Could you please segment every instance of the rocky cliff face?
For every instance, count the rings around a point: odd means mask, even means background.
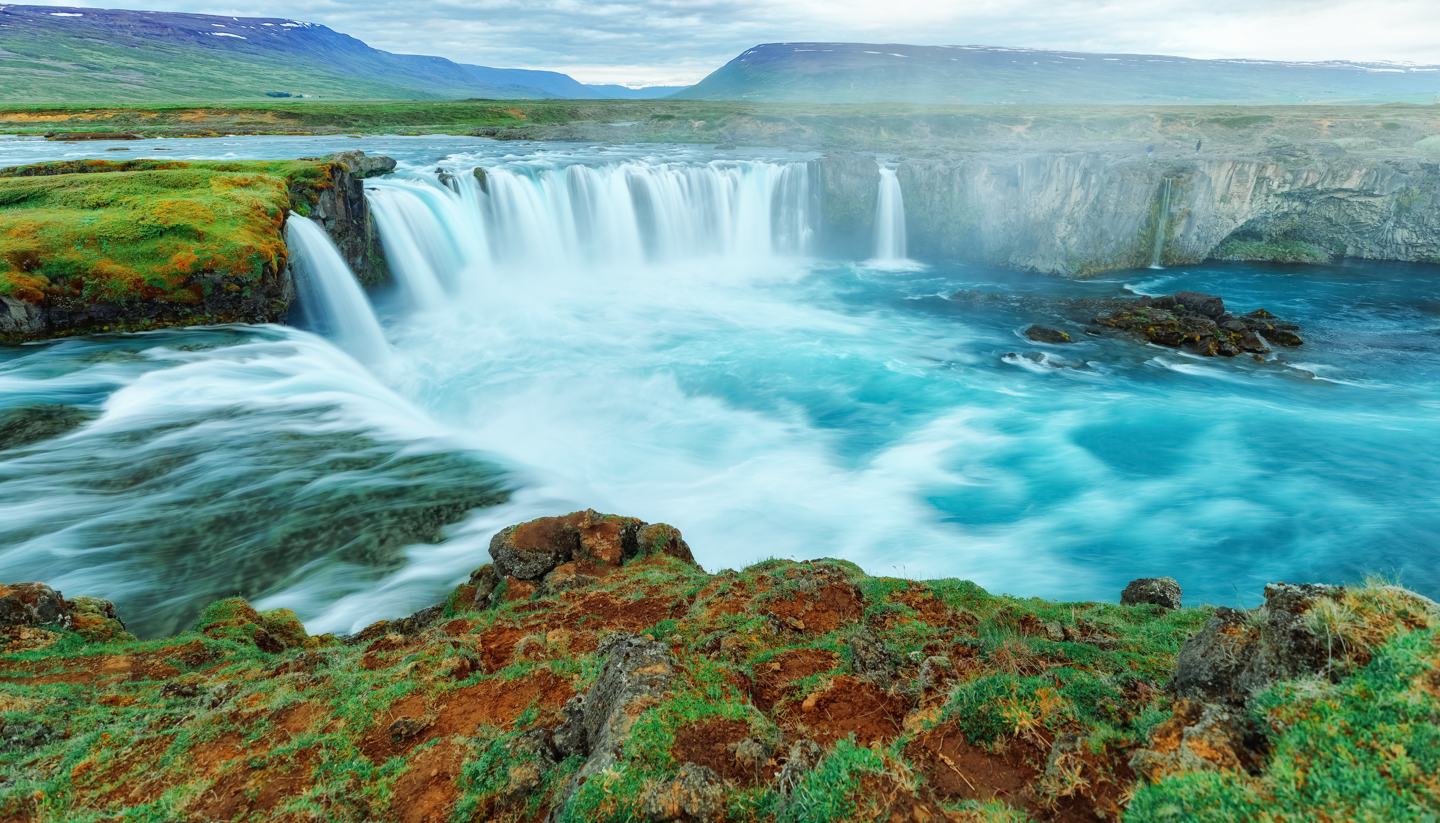
[[[362,284],[372,286],[388,280],[389,273],[376,225],[371,218],[364,192],[364,180],[392,172],[397,165],[393,159],[381,156],[369,156],[359,151],[349,151],[323,158],[330,163],[329,186],[309,191],[292,191],[292,201],[312,219],[320,223],[336,244],[345,260]]]
[[[899,160],[897,167],[907,212],[910,249],[915,256],[949,258],[990,265],[1077,276],[1152,264],[1158,243],[1160,264],[1170,265],[1222,259],[1315,263],[1340,258],[1440,262],[1440,164],[1410,160],[1385,160],[1332,156],[1225,157],[1160,160],[1099,152],[1057,153],[972,153]],[[878,175],[876,163],[866,155],[831,155],[817,162],[824,216],[823,237],[853,246],[871,235]],[[1165,209],[1167,179],[1171,193]]]

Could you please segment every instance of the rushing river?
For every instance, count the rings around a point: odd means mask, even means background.
[[[1131,577],[1175,575],[1190,602],[1253,603],[1269,580],[1353,581],[1373,573],[1440,596],[1440,268],[1368,264],[1315,267],[1206,266],[1126,273],[1083,282],[925,261],[923,266],[827,259],[812,235],[814,200],[801,155],[759,151],[500,143],[464,138],[270,138],[74,144],[0,139],[0,166],[68,156],[295,157],[357,147],[401,160],[399,173],[371,184],[396,283],[370,296],[382,339],[363,343],[311,301],[289,326],[190,329],[0,348],[0,414],[43,406],[58,434],[19,448],[0,443],[0,580],[41,579],[69,593],[109,596],[144,634],[185,626],[204,602],[231,593],[297,609],[313,630],[343,631],[427,605],[483,561],[494,530],[532,516],[589,507],[678,524],[707,568],[739,567],[768,557],[845,557],[880,575],[965,577],[1004,593],[1111,600]],[[1215,291],[1240,312],[1262,307],[1305,326],[1306,346],[1266,363],[1214,360],[1086,335],[1064,348],[1029,343],[1020,330],[1051,318],[1054,299],[1179,291]]]

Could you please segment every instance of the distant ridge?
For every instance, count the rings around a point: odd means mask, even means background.
[[[0,103],[244,101],[292,95],[333,99],[565,98],[569,99],[650,98],[671,94],[678,88],[664,87],[636,90],[620,86],[590,86],[559,72],[492,68],[457,63],[443,58],[395,54],[375,49],[359,40],[317,24],[282,18],[249,18],[177,13],[0,4]]]
[[[1315,63],[1244,60],[1204,60],[1158,55],[1101,54],[976,46],[925,46],[848,43],[771,43],[751,48],[676,97],[690,99],[852,103],[888,102],[978,104],[1252,104],[1440,102],[1440,67],[1339,61]]]

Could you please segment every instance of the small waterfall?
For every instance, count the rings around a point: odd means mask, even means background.
[[[874,264],[883,267],[903,266],[908,263],[906,220],[902,192],[895,169],[882,166],[879,171],[879,183],[875,219]]]
[[[299,296],[299,305],[306,318],[315,328],[357,359],[369,364],[378,364],[388,359],[390,351],[377,318],[363,290],[327,233],[313,221],[292,212],[286,223],[286,238]]]
[[[1163,268],[1162,262],[1170,215],[1173,179],[1165,176],[1162,183],[1161,200],[1154,233],[1151,261],[1149,268],[1158,270]]]
[[[368,194],[391,268],[403,290],[418,307],[438,306],[467,282],[500,269],[530,273],[590,271],[609,266],[629,267],[706,258],[764,259],[808,252],[814,225],[809,164],[754,161],[719,161],[708,163],[657,163],[623,162],[605,166],[505,167],[487,169],[482,186],[471,170],[421,173],[369,181]]]

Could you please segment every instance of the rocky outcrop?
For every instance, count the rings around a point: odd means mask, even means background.
[[[60,592],[40,583],[0,584],[0,633],[23,636],[28,630],[37,629],[72,631],[91,641],[104,641],[130,637],[110,601],[82,596],[67,600]]]
[[[1131,581],[1122,592],[1121,605],[1155,605],[1167,610],[1174,610],[1182,607],[1182,590],[1179,582],[1169,576],[1158,578],[1142,578]]]
[[[360,151],[346,151],[320,159],[330,164],[328,185],[312,192],[291,192],[300,211],[325,229],[358,279],[367,287],[388,281],[389,271],[380,241],[378,228],[372,219],[364,190],[364,180],[392,172],[397,162],[388,157],[367,155]]]
[[[1398,160],[1357,157],[1337,152],[1158,160],[1119,152],[1054,150],[1031,153],[981,151],[899,159],[896,168],[905,201],[911,255],[1074,276],[1145,266],[1191,264],[1210,259],[1316,262],[1345,258],[1426,262],[1440,261],[1440,164],[1413,159]],[[861,244],[871,236],[879,167],[873,157],[842,153],[816,161],[823,210],[822,236],[842,246]],[[1162,209],[1168,179],[1169,209]]]
[[[1269,351],[1271,342],[1287,347],[1297,347],[1303,344],[1298,325],[1278,320],[1264,308],[1238,317],[1228,313],[1221,297],[1197,292],[1180,292],[1173,295],[1139,298],[1094,318],[1099,326],[1124,332],[1148,342],[1205,356],[1233,357],[1243,353],[1262,355]]]

